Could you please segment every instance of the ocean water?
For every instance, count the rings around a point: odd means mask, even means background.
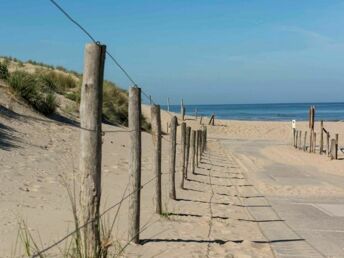
[[[299,121],[308,120],[308,109],[312,104],[316,107],[316,120],[335,121],[339,121],[344,120],[344,103],[284,103],[282,104],[235,104],[213,105],[185,105],[187,115],[194,115],[197,107],[199,117],[200,116],[211,116],[214,112],[217,118],[221,119],[244,120],[267,121],[289,121],[294,119]],[[170,111],[180,113],[180,105],[170,105]],[[167,110],[167,106],[162,106],[163,109]]]

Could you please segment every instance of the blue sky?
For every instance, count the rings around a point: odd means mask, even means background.
[[[326,0],[182,0],[149,1],[145,0],[87,0],[80,1],[55,0],[67,10],[113,53],[143,89],[158,103],[165,104],[168,96],[172,103],[178,103],[182,97],[187,104],[307,102],[343,101],[344,91],[344,1]],[[1,1],[0,21],[0,55],[10,55],[24,60],[31,59],[82,71],[84,44],[90,40],[72,24],[47,0],[26,1],[22,0]],[[105,77],[126,88],[131,85],[125,76],[107,59]]]

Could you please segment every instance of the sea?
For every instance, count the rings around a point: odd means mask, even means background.
[[[308,120],[308,111],[310,106],[315,106],[316,110],[316,120],[333,121],[344,121],[344,102],[342,103],[296,103],[252,104],[227,104],[205,105],[185,105],[187,115],[195,115],[195,110],[197,109],[198,116],[211,116],[214,112],[217,119],[240,120],[265,121],[289,121],[294,120],[303,121]],[[180,105],[170,105],[170,111],[180,113]],[[162,109],[167,110],[167,106],[162,106]]]

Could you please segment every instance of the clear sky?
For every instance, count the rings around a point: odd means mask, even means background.
[[[166,98],[170,97],[172,103],[177,103],[182,96],[187,104],[297,102],[328,101],[344,101],[344,1],[334,0],[158,0],[73,0],[56,0],[93,34],[100,41],[105,44],[143,89],[161,104],[166,104]],[[0,55],[10,55],[24,60],[31,59],[80,71],[83,66],[83,47],[90,40],[72,24],[47,0],[0,0]],[[126,89],[131,84],[111,62],[107,59],[105,77],[115,82]]]

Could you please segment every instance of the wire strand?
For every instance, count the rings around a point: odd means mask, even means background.
[[[158,176],[159,175],[157,175],[152,178],[146,182],[139,188],[123,197],[120,201],[114,204],[106,209],[95,218],[91,220],[88,221],[71,232],[56,242],[32,255],[31,258],[35,258],[38,257],[61,243],[76,233],[81,229],[92,223],[102,217],[111,210],[118,206],[132,195],[143,189],[144,187],[145,186],[154,181]],[[167,173],[161,173],[164,174],[169,174]]]
[[[99,41],[96,40],[89,31],[88,31],[77,21],[60,5],[54,0],[48,0],[61,12],[74,24],[95,43],[100,45]],[[134,84],[134,86],[137,86],[137,84],[132,77],[117,60],[107,49],[106,52],[106,53],[114,63],[124,74],[128,79],[130,82]]]

